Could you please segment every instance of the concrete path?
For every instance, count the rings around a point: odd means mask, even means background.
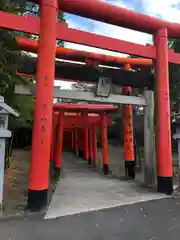
[[[93,169],[88,169],[87,162],[81,159],[76,157],[70,153],[63,153],[63,170],[62,175],[58,183],[47,213],[44,219],[50,219],[85,212],[115,207],[123,205],[146,201],[156,199],[167,198],[166,195],[159,194],[155,192],[148,192],[148,189],[143,189],[137,186],[136,183],[121,181],[103,176],[93,171]]]
[[[76,215],[63,217],[58,219],[48,220],[39,219],[29,220],[17,220],[0,222],[0,239],[3,240],[78,240],[171,240],[180,240],[180,202],[172,199],[161,199],[163,200],[158,200],[118,207],[99,211],[84,213]]]

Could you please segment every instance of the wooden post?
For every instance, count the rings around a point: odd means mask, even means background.
[[[156,101],[156,115],[155,113],[156,121],[156,145],[157,167],[157,187],[159,192],[169,194],[173,192],[172,166],[172,159],[171,136],[170,113],[169,85],[169,81],[168,58],[168,35],[166,27],[165,29],[161,29],[157,32],[155,37],[156,51],[156,81],[155,85]]]
[[[124,151],[125,169],[125,173],[126,177],[133,179],[135,179],[135,165],[134,148],[133,131],[132,106],[133,105],[124,105],[123,108],[123,119],[124,137]],[[130,87],[127,87],[123,88],[123,94],[126,95],[130,95],[131,91],[131,89]],[[124,66],[124,69],[128,71],[131,70],[129,63]]]
[[[154,92],[151,90],[145,90],[145,92],[144,94],[147,101],[147,104],[145,108],[144,117],[144,179],[145,185],[154,185],[156,180],[156,171],[155,152],[155,142],[154,123]]]
[[[98,157],[97,148],[97,137],[96,128],[96,124],[93,124],[92,128],[93,140],[93,165],[95,168],[97,161]]]
[[[108,149],[107,134],[107,129],[106,118],[105,114],[102,114],[101,117],[101,146],[102,150],[103,162],[103,171],[105,175],[108,175],[109,171],[109,170],[108,163],[109,165],[108,158]]]
[[[40,30],[40,36],[38,52],[37,70],[36,77],[36,93],[35,108],[34,121],[32,143],[32,149],[30,165],[29,183],[28,200],[28,208],[32,211],[37,211],[47,205],[47,201],[49,182],[49,163],[51,147],[51,138],[52,120],[53,98],[54,73],[55,65],[56,43],[56,28],[58,13],[58,5],[57,0],[52,1],[48,0],[44,1],[41,1]]]
[[[55,177],[57,180],[60,176],[61,167],[62,161],[62,150],[63,138],[63,134],[64,126],[63,128],[64,116],[64,112],[62,111],[60,111],[59,114],[58,128],[57,139],[57,143],[55,155],[55,166],[54,171]]]

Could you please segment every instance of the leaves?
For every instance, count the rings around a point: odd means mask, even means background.
[[[174,115],[174,112],[179,112],[180,93],[180,67],[179,65],[171,64],[169,66],[169,71],[170,89],[171,107],[172,111],[172,115]],[[172,40],[170,41],[169,42],[169,46],[174,49],[175,52],[180,53],[180,40]]]

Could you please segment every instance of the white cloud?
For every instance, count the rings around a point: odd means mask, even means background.
[[[104,23],[99,23],[99,21],[96,25],[96,27],[94,33],[95,33],[107,36],[114,38],[119,39],[126,41],[137,43],[145,45],[147,43],[151,42],[151,35],[142,33],[140,32],[128,29]]]
[[[180,2],[179,0],[143,0],[143,5],[147,14],[150,15],[160,17],[164,19],[169,21],[174,22],[180,23],[180,10],[176,7]]]
[[[90,31],[91,28],[91,32],[102,35],[131,42],[137,43],[145,45],[147,43],[152,43],[152,39],[151,35],[146,34],[131,30],[99,22],[91,20],[88,20],[89,24],[88,25],[83,22],[84,19],[79,17],[75,18],[71,15],[68,15],[67,22],[68,20],[69,27],[79,29],[85,31]],[[178,3],[180,9],[180,0],[141,0],[141,7],[143,7],[144,13],[153,16],[160,17],[166,20],[174,22],[180,22],[180,10],[176,6]],[[87,46],[69,43],[67,43],[65,47],[92,52],[96,52],[109,55],[118,56],[127,56],[127,55],[115,52],[113,52],[101,49],[94,48]],[[109,2],[120,7],[129,8],[130,1],[116,0],[111,1],[105,0],[103,1]],[[60,81],[55,81],[55,85],[61,86],[61,87],[66,89],[71,87],[71,83]],[[134,10],[138,6],[132,6],[131,9]],[[75,20],[78,19],[78,21]],[[87,19],[86,22],[87,24]]]
[[[93,24],[93,31],[90,32],[102,35],[131,42],[137,43],[145,45],[147,43],[152,43],[152,39],[151,35],[146,34],[139,32],[111,25],[90,20],[89,21],[92,27]],[[141,0],[139,3],[144,10],[144,13],[153,16],[159,17],[172,22],[176,22],[180,23],[180,11],[178,7],[180,8],[180,0]],[[67,46],[75,49],[89,51],[102,53],[111,55],[116,56],[127,56],[121,54],[93,48],[80,45],[67,43]],[[88,25],[82,23],[83,19],[82,21],[74,22],[73,18],[69,18],[69,25],[70,27],[86,31],[89,31]],[[120,7],[129,8],[131,1],[115,0],[111,1],[103,0]],[[130,5],[132,10],[137,10],[138,5]],[[77,23],[80,22],[81,24]],[[138,0],[137,3],[138,4]]]
[[[66,47],[74,49],[79,50],[90,52],[99,53],[103,54],[110,55],[118,57],[118,56],[121,57],[125,57],[128,55],[119,53],[106,50],[96,48],[83,45],[75,44],[71,43],[67,43],[69,44],[66,44]]]
[[[91,31],[93,33],[101,35],[118,39],[122,40],[141,44],[145,45],[147,43],[152,43],[152,39],[151,35],[138,32],[133,30],[127,29],[121,27],[115,26],[109,24],[103,23],[97,21],[89,20],[89,24],[93,27]],[[90,47],[76,44],[67,43],[66,46],[70,48],[87,51],[94,52],[96,52],[109,55],[116,56],[126,57],[128,55],[119,53]],[[82,21],[75,22],[73,17],[69,17],[68,20],[69,27],[79,29],[85,31],[89,31],[89,25],[85,24],[84,25],[82,24],[83,18],[79,18],[77,19]],[[115,0],[110,2],[110,3],[118,6],[121,7],[127,8],[123,1]]]
[[[60,87],[60,89],[71,89],[72,85],[72,82],[57,80],[54,81],[54,86]]]

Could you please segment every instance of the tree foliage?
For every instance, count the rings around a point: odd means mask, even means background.
[[[180,66],[178,65],[173,64],[169,64],[169,71],[170,89],[171,109],[171,111],[172,119],[174,119],[175,120],[177,115],[179,114],[180,108]],[[169,43],[169,47],[173,49],[175,52],[180,53],[180,40],[176,39],[177,40],[170,40]]]
[[[17,65],[17,59],[21,56],[21,52],[16,43],[15,37],[14,39],[15,34],[13,31],[9,31],[1,29],[0,30],[0,53],[1,51],[0,58],[0,94],[4,96],[8,103],[12,104],[13,102],[12,100],[13,96],[14,88],[13,88],[16,81],[19,80],[25,82],[25,80],[20,78],[16,75]],[[11,12],[12,12],[12,7],[7,4],[7,1],[3,0],[4,1],[0,1],[0,10],[5,10]]]
[[[180,67],[179,65],[171,64],[169,67],[169,71],[170,83],[171,89],[173,92],[172,96],[175,100],[179,99],[180,95]],[[174,40],[170,41],[170,45],[172,49],[173,48],[175,52],[180,53],[180,40]]]

